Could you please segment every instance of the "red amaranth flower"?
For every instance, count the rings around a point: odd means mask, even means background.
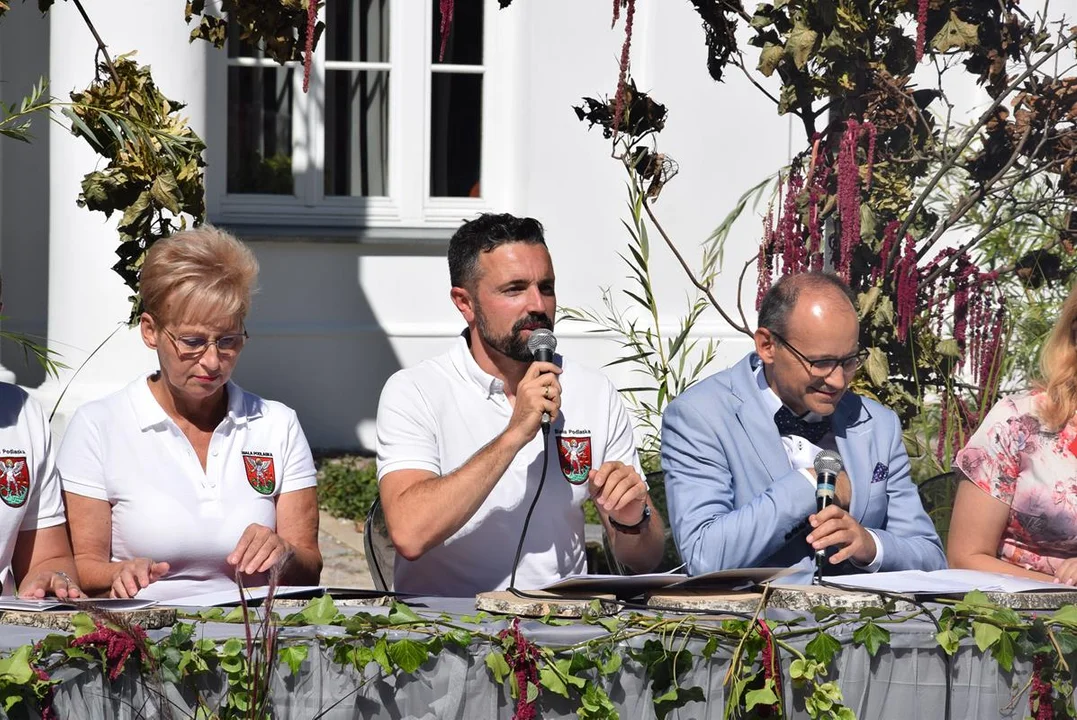
[[[777,244],[782,254],[782,277],[801,272],[807,267],[807,252],[803,239],[804,231],[797,205],[797,200],[803,188],[803,181],[798,167],[794,167],[789,174],[785,190],[785,196],[777,226]]]
[[[775,687],[775,693],[780,700],[769,707],[769,712],[761,715],[778,714],[780,710],[782,691],[782,676],[775,650],[774,642],[770,628],[763,619],[757,618],[758,631],[764,642],[762,650],[762,667],[765,680],[773,680]]]
[[[440,10],[440,39],[439,62],[444,60],[446,49],[452,26],[455,0],[440,0],[439,8]]]
[[[897,232],[900,227],[901,223],[895,220],[887,224],[884,230],[883,241],[878,254],[878,261],[872,269],[870,277],[870,284],[874,285],[880,278],[886,278],[886,268],[896,240]]]
[[[839,275],[848,282],[850,278],[851,263],[853,251],[860,239],[860,178],[857,157],[860,125],[855,118],[849,118],[840,142],[838,161],[838,212],[841,222],[840,258],[837,267]]]
[[[313,52],[314,38],[317,21],[317,10],[318,0],[308,0],[308,6],[307,23],[304,53],[304,66],[303,89],[304,93],[308,92],[313,61]]]
[[[1029,710],[1035,720],[1053,720],[1052,686],[1050,680],[1051,670],[1047,663],[1047,655],[1040,653],[1033,657],[1033,669],[1029,699]]]
[[[114,680],[120,675],[129,656],[134,652],[140,655],[146,639],[146,634],[140,626],[132,625],[128,630],[116,630],[95,620],[96,630],[71,641],[72,646],[82,646],[86,645],[96,648],[105,650],[106,664],[109,679]]]
[[[918,274],[915,241],[911,234],[907,234],[904,253],[896,269],[896,283],[897,305],[896,309],[897,335],[899,342],[904,342],[917,310],[916,303]]]
[[[538,646],[525,638],[519,630],[519,618],[513,618],[512,625],[498,634],[500,639],[511,638],[514,643],[506,650],[506,661],[514,674],[517,686],[517,705],[512,720],[534,720],[537,714],[536,703],[527,701],[527,687],[529,682],[538,685],[539,677],[537,666],[539,651]]]
[[[918,63],[922,58],[924,53],[925,47],[927,23],[927,16],[929,0],[919,0],[917,14],[916,59]]]
[[[612,15],[611,28],[614,27],[619,18],[620,14],[620,9],[622,0],[613,0],[613,10]]]
[[[628,72],[635,6],[635,0],[627,0],[627,8],[625,18],[625,38],[622,48],[618,81],[614,101],[614,111],[611,119],[614,137],[617,135],[625,109],[625,98],[626,78]],[[616,23],[616,14],[614,20]]]
[[[37,666],[32,666],[33,671],[40,682],[48,684],[45,691],[42,696],[39,708],[42,720],[59,720],[54,708],[53,704],[55,692],[54,688],[51,684],[51,678],[47,672],[42,668]]]

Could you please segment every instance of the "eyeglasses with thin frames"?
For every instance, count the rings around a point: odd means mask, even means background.
[[[228,356],[236,354],[242,348],[249,336],[246,330],[240,333],[222,335],[214,339],[196,335],[184,336],[176,336],[161,324],[161,329],[172,341],[181,357],[192,359],[200,358],[208,349],[210,345],[216,346],[218,354]]]
[[[842,358],[827,358],[814,360],[807,357],[778,333],[768,328],[769,332],[794,354],[808,366],[809,372],[812,376],[821,379],[827,377],[840,365],[846,374],[853,374],[866,362],[867,350],[860,350],[852,355]]]

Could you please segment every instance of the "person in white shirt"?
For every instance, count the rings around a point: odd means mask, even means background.
[[[448,353],[395,374],[384,387],[378,407],[377,436],[379,491],[390,536],[397,550],[395,589],[403,592],[459,596],[508,587],[523,520],[539,486],[545,448],[552,459],[528,532],[515,586],[530,590],[585,570],[583,501],[594,498],[618,559],[636,571],[650,571],[661,561],[665,531],[641,476],[628,413],[611,383],[600,373],[556,355],[554,363],[533,361],[527,343],[533,329],[552,329],[556,306],[554,270],[538,220],[488,214],[463,224],[449,243],[451,298],[468,326]],[[550,416],[551,430],[547,448],[540,427],[544,412]]]
[[[163,600],[236,587],[237,575],[245,586],[264,585],[276,565],[283,585],[306,585],[318,582],[322,561],[317,542],[318,520],[315,471],[311,453],[293,410],[242,390],[229,380],[248,336],[243,326],[258,268],[252,252],[235,238],[214,228],[206,226],[158,240],[148,251],[141,273],[140,289],[143,311],[139,322],[144,343],[157,353],[160,369],[112,395],[79,408],[68,427],[57,460],[68,510],[74,554],[87,593]]]
[[[40,406],[18,386],[0,382],[0,581],[4,597],[17,593],[24,598],[43,598],[49,594],[64,599],[81,597],[76,569],[68,539],[59,479],[55,472],[48,419]]]

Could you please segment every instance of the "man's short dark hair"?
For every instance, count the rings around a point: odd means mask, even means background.
[[[847,298],[856,313],[857,298],[849,286],[836,274],[823,271],[813,271],[783,277],[769,289],[761,302],[758,319],[759,327],[771,330],[785,337],[788,332],[787,322],[803,290],[834,290]]]
[[[480,253],[489,252],[502,245],[512,243],[545,244],[542,224],[534,218],[519,218],[507,213],[498,214],[484,213],[477,218],[466,222],[454,233],[449,244],[448,257],[451,285],[455,287],[469,287],[475,279]]]

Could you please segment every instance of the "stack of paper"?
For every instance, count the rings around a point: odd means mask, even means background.
[[[1076,591],[1074,587],[1051,582],[1045,582],[996,573],[959,569],[948,569],[929,572],[919,570],[848,575],[824,578],[828,584],[853,589],[888,592],[898,594],[931,595],[961,595],[973,591],[1014,593],[1029,592]]]
[[[75,599],[63,600],[56,598],[34,599],[27,599],[15,597],[0,597],[0,611],[38,612],[51,611],[75,611],[98,609],[108,612],[122,612],[142,609],[156,605],[156,601],[151,600],[107,598],[93,599]]]
[[[712,590],[737,590],[772,581],[791,573],[791,568],[748,568],[726,570],[695,576],[673,573],[632,575],[574,575],[542,588],[546,591],[562,594],[612,594],[623,597],[632,597],[660,589],[668,592]]]
[[[321,586],[282,586],[276,588],[273,594],[278,598],[310,598],[328,594],[338,599],[350,597],[379,597],[386,594],[380,591],[352,588]],[[239,605],[241,601],[239,587],[231,589],[172,598],[161,600],[159,604],[178,607],[208,607],[232,605]],[[263,600],[269,596],[269,586],[244,588],[243,594],[248,602]]]

